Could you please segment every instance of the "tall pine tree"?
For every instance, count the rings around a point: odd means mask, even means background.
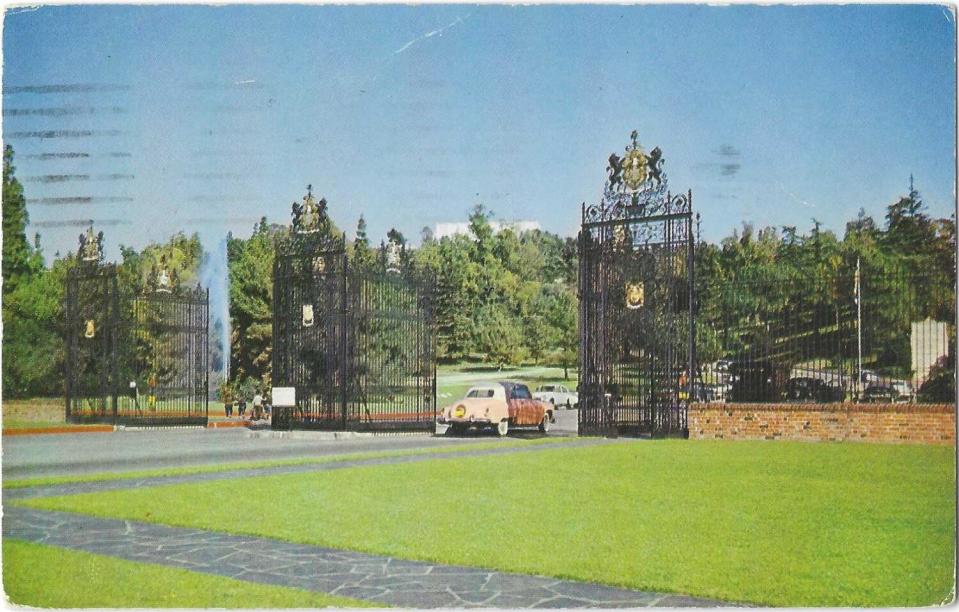
[[[3,243],[2,260],[3,295],[8,295],[24,277],[36,269],[36,264],[32,249],[25,235],[25,228],[29,220],[22,186],[14,175],[14,151],[8,144],[4,149],[3,165],[2,220]]]

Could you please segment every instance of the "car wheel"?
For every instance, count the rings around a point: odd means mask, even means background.
[[[544,433],[548,433],[550,426],[551,417],[549,413],[544,413],[543,419],[538,428],[540,432]]]
[[[504,419],[498,425],[496,430],[498,435],[501,437],[507,436],[509,429],[509,425],[508,420]]]
[[[568,399],[566,403],[566,409],[568,410],[572,408],[572,405],[570,400]]]

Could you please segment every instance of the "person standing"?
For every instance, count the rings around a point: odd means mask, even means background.
[[[224,413],[227,418],[232,417],[233,404],[233,400],[231,392],[228,385],[225,384],[222,388],[222,398],[224,405]]]
[[[263,396],[258,388],[253,397],[252,402],[253,406],[252,411],[254,420],[258,420],[262,418],[263,404]]]

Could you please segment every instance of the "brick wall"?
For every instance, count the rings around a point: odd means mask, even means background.
[[[714,403],[710,404],[692,404],[688,412],[689,434],[691,439],[736,439],[861,441],[891,443],[920,443],[954,445],[956,441],[956,406],[948,404],[735,404]]]

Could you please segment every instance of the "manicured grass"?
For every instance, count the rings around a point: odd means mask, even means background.
[[[402,450],[373,451],[338,455],[252,462],[239,462],[120,472],[100,472],[87,474],[45,477],[25,479],[4,479],[2,485],[3,489],[10,489],[73,483],[134,479],[180,475],[221,472],[262,468],[317,464],[361,460],[397,456],[452,453],[468,450],[483,450],[493,448],[559,443],[571,441],[575,438],[545,438],[493,440],[486,442],[481,442]]]
[[[266,585],[197,573],[182,569],[129,561],[78,551],[43,545],[3,539],[3,587],[12,603],[37,607],[60,608],[266,608],[370,607],[369,603],[300,589]]]
[[[774,442],[636,441],[594,447],[545,449],[534,453],[364,467],[328,472],[190,484],[33,500],[26,505],[263,536],[417,559],[478,566],[746,602],[798,606],[909,606],[938,604],[948,597],[952,583],[955,530],[954,448],[946,447]],[[271,516],[280,503],[290,521],[235,521],[235,516]]]

